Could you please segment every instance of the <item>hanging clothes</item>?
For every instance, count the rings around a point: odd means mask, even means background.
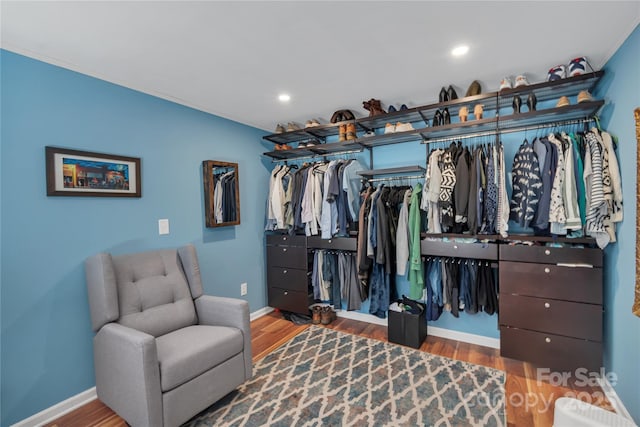
[[[422,193],[422,184],[417,184],[413,190],[410,202],[409,219],[409,233],[410,237],[409,256],[409,272],[408,277],[410,284],[410,299],[418,299],[422,298],[422,292],[424,285],[424,280],[423,265],[421,259],[421,248],[420,244],[421,238],[420,234],[421,228],[420,200]]]
[[[542,185],[537,157],[534,152],[531,144],[525,140],[516,154],[512,169],[512,185],[513,191],[511,201],[511,210],[510,219],[516,221],[521,227],[528,227],[535,216],[540,196]]]
[[[404,192],[402,204],[399,215],[398,224],[396,232],[396,273],[401,276],[405,276],[407,272],[407,266],[409,258],[409,249],[410,235],[408,226],[409,212],[409,208],[412,190],[408,189]]]

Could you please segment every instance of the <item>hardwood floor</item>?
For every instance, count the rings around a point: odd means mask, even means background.
[[[579,397],[609,410],[613,410],[610,404],[599,387],[586,386],[578,387],[573,381],[565,387],[555,386],[547,382],[538,381],[536,368],[530,364],[500,357],[499,350],[437,337],[428,336],[419,350],[442,356],[506,371],[505,398],[508,426],[526,427],[531,426],[553,426],[553,407],[556,399],[566,395]],[[273,312],[251,322],[253,359],[255,361],[259,359],[306,328],[306,325],[298,326],[286,320],[278,313]],[[46,425],[48,427],[120,427],[128,425],[100,401],[95,400]],[[383,326],[347,319],[340,318],[326,327],[337,330],[387,342],[387,329]]]

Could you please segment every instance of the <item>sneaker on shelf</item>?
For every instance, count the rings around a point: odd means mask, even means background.
[[[581,90],[583,91],[580,91],[577,97],[577,102],[580,103],[586,102],[593,101],[593,98],[590,93],[586,90]]]
[[[407,122],[407,123],[398,122],[395,126],[395,131],[398,132],[402,132],[414,130],[414,129],[411,123]]]
[[[374,131],[370,130],[366,132],[363,135],[363,137],[371,137],[376,135]]]
[[[281,145],[282,144],[276,144],[274,147],[274,151],[280,151],[282,150]]]
[[[312,120],[308,120],[305,124],[305,128],[308,128],[313,126],[313,125],[311,121]]]
[[[522,75],[518,75],[515,79],[515,82],[514,87],[516,88],[524,86],[528,86],[529,84],[524,74],[520,74]]]
[[[281,144],[281,150],[285,151],[290,150],[293,148],[290,145],[286,144]]]
[[[307,147],[307,143],[305,142],[300,142],[299,144],[298,142],[297,148],[305,148]]]
[[[500,82],[499,92],[505,89],[511,89],[512,87],[511,81],[509,77],[504,77]]]
[[[385,126],[384,134],[394,133],[395,131],[395,125],[390,123],[387,123]]]
[[[293,122],[289,122],[287,128],[287,132],[291,132],[293,131],[300,130],[300,127],[296,124]]]
[[[285,129],[283,125],[281,124],[277,124],[275,131],[276,135],[277,134],[285,132]]]
[[[399,111],[394,107],[396,106],[390,105],[388,109],[388,113],[391,113]]]
[[[568,73],[569,77],[585,74],[587,70],[586,71],[587,64],[586,57],[579,57],[570,61],[568,68]]]
[[[311,122],[311,127],[320,126],[320,124],[318,120],[316,119],[312,119]]]
[[[408,108],[406,104],[402,104],[400,108],[401,112],[403,110],[407,110]]]
[[[316,143],[318,142],[312,141],[310,141],[306,143],[306,148],[311,148],[319,144]]]
[[[556,107],[562,107],[570,105],[570,102],[568,97],[567,96],[563,96],[561,97],[560,97],[556,105]]]
[[[562,79],[566,77],[566,67],[563,65],[558,65],[556,66],[551,68],[548,72],[547,82],[548,81],[550,82]]]

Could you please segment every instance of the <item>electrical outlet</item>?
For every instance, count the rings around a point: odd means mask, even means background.
[[[241,283],[240,288],[240,292],[241,296],[242,296],[246,295],[248,291],[247,288],[247,283],[245,282],[246,283]]]

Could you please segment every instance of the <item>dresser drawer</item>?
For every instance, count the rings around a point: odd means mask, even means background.
[[[274,246],[267,246],[267,266],[271,267],[271,266],[295,268],[302,269],[307,269],[307,255],[306,248],[302,247]]]
[[[507,294],[500,293],[499,304],[499,317],[500,325],[519,328],[596,341],[602,341],[602,306],[598,305],[587,304],[547,299]]]
[[[452,257],[468,258],[490,260],[498,260],[498,245],[494,243],[467,243],[449,242],[434,240],[423,239],[421,242],[421,254],[426,255]]]
[[[271,234],[266,236],[266,241],[268,245],[276,245],[297,246],[306,247],[306,236],[294,235],[275,234]]]
[[[274,287],[268,287],[268,300],[269,306],[283,310],[304,314],[308,314],[309,310],[308,308],[313,302],[312,296],[306,292],[293,291],[291,290]]]
[[[508,357],[513,359],[531,362],[538,366],[573,373],[578,368],[586,368],[591,372],[597,372],[602,365],[602,343],[565,337],[556,335],[505,327],[500,327],[500,353],[502,357]]]
[[[357,251],[357,238],[340,237],[328,239],[323,239],[317,236],[309,236],[307,242],[308,248],[326,249],[330,249],[348,251]]]
[[[567,267],[548,264],[539,264],[504,261],[499,262],[499,274],[500,292],[510,294],[514,294],[597,304],[602,304],[603,297],[602,280],[602,268]]]
[[[602,267],[603,263],[603,255],[601,249],[583,248],[559,248],[542,246],[508,245],[505,244],[500,246],[500,260],[553,264],[562,263],[579,263],[588,264],[597,267]]]
[[[300,291],[306,291],[308,287],[307,270],[296,269],[285,267],[273,267],[269,266],[267,272],[268,286]]]

